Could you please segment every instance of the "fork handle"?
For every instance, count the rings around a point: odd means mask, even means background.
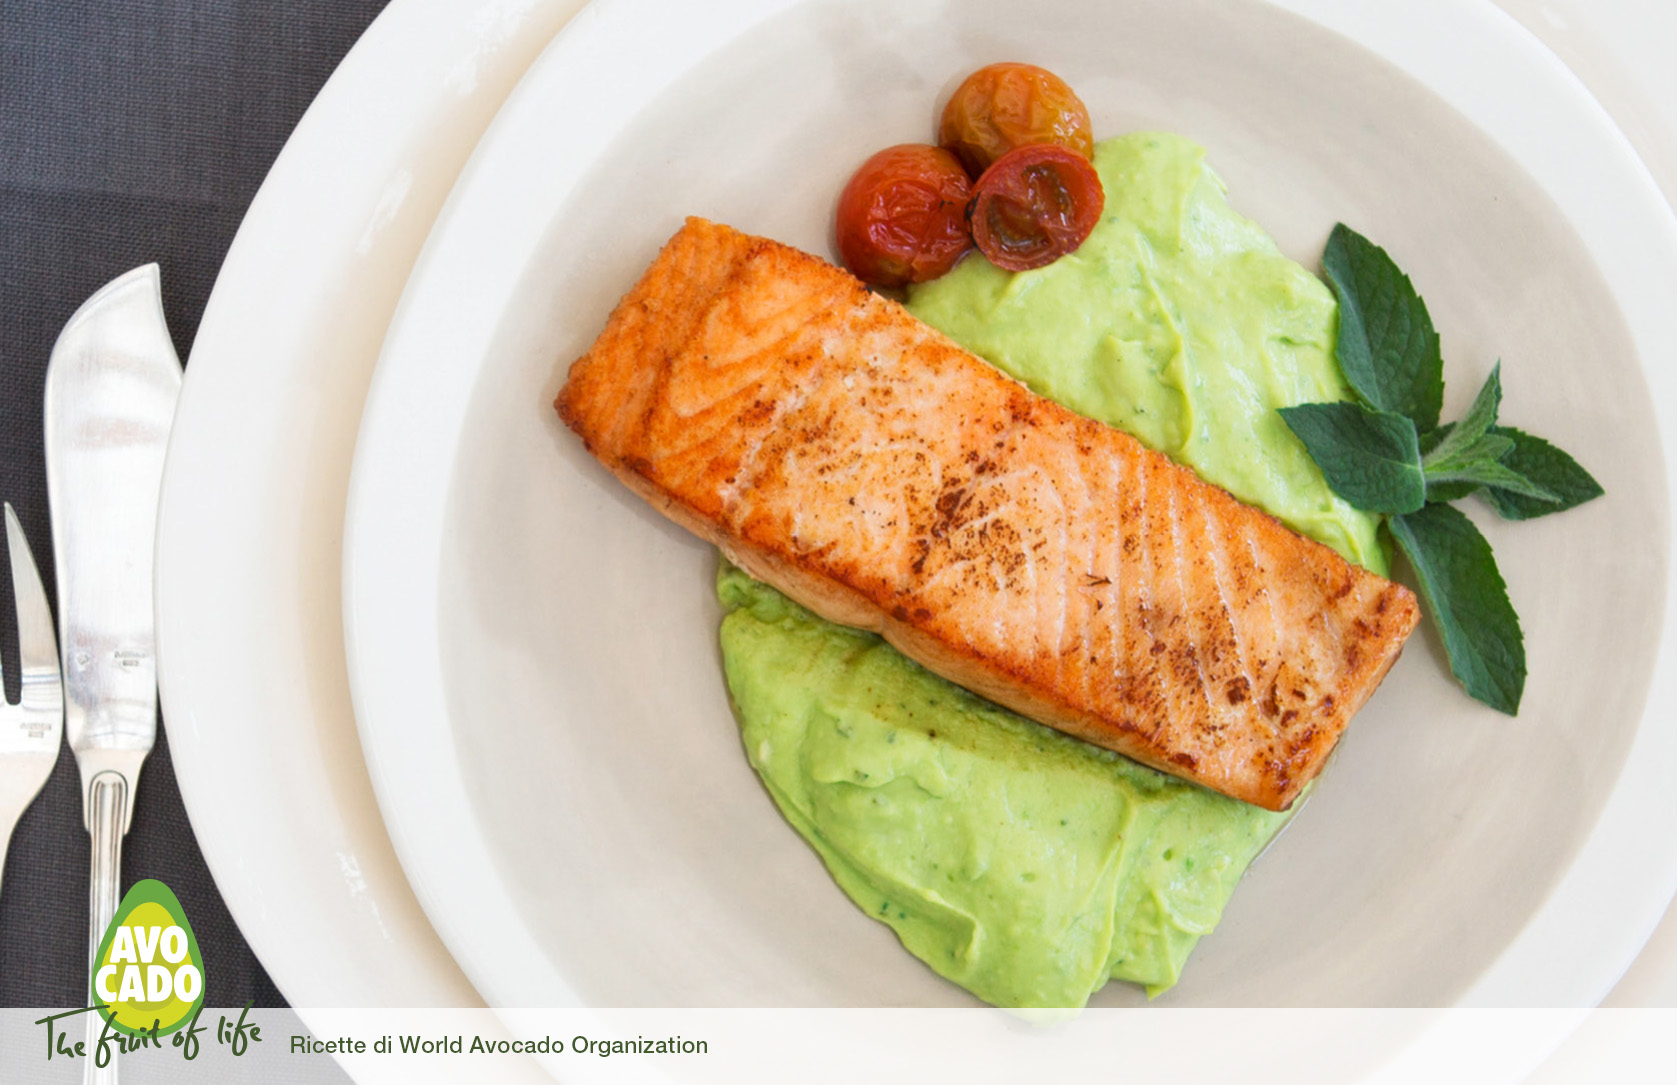
[[[122,840],[128,802],[128,782],[122,774],[108,771],[97,774],[90,783],[87,799],[88,822],[91,840],[89,958],[89,994],[92,998],[92,980],[100,944],[119,903]],[[105,1067],[97,1067],[95,1056],[105,1020],[99,1013],[89,1013],[87,1017],[87,1057],[85,1062],[84,1085],[117,1085],[117,1055],[114,1048]]]

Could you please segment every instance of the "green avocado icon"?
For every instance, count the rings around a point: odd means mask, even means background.
[[[93,1003],[112,1028],[131,1036],[168,1034],[188,1023],[204,1001],[205,987],[203,963],[192,928],[174,892],[160,880],[146,879],[137,882],[122,899],[96,953],[91,984]]]

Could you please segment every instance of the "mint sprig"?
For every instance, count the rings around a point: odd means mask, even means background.
[[[1425,610],[1441,633],[1453,673],[1472,697],[1502,712],[1516,715],[1526,679],[1523,634],[1488,542],[1467,517],[1447,504],[1478,492],[1505,519],[1522,520],[1572,508],[1604,493],[1598,482],[1570,456],[1544,440],[1498,422],[1502,393],[1499,364],[1495,365],[1466,414],[1455,423],[1440,424],[1444,383],[1438,338],[1422,298],[1384,250],[1341,223],[1332,231],[1323,258],[1323,271],[1341,306],[1337,353],[1348,383],[1361,402],[1306,404],[1279,410],[1337,494],[1356,508],[1387,515],[1387,528],[1415,572]]]

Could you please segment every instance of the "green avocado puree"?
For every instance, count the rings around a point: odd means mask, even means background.
[[[1140,983],[1153,995],[1173,985],[1198,938],[1212,930],[1244,870],[1288,818],[1202,789],[1028,721],[930,674],[875,636],[827,622],[724,562],[718,576],[723,660],[748,758],[785,817],[819,854],[842,889],[869,915],[889,925],[911,953],[987,1002],[1010,1007],[1078,1007],[1111,977]],[[1104,218],[1079,251],[1037,271],[1007,274],[973,254],[948,275],[911,291],[910,311],[1048,397],[1126,431],[1355,561],[1385,572],[1375,521],[1334,497],[1275,407],[1350,397],[1333,355],[1337,311],[1330,291],[1230,208],[1200,146],[1178,136],[1140,132],[1097,144],[1094,160],[1107,192]]]
[[[1243,870],[1287,819],[1155,771],[1010,713],[922,669],[876,636],[827,622],[724,562],[717,586],[727,613],[721,628],[723,656],[748,758],[785,817],[821,856],[834,879],[863,911],[893,927],[906,948],[942,975],[996,1006],[1078,1007],[1111,977],[1144,983],[1152,993],[1172,986],[1197,938],[1211,930]]]

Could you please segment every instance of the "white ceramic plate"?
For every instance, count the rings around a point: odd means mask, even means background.
[[[619,0],[557,38],[489,130],[425,248],[391,329],[358,444],[347,519],[345,607],[352,690],[373,781],[404,868],[438,931],[484,996],[497,1005],[967,1005],[847,902],[776,813],[743,761],[717,667],[709,552],[616,486],[557,424],[548,408],[566,363],[586,347],[619,295],[688,212],[826,252],[831,201],[848,170],[875,147],[926,136],[939,95],[976,64],[1021,55],[1060,71],[1082,92],[1103,134],[1144,126],[1181,130],[1207,144],[1238,205],[1311,265],[1333,220],[1349,221],[1393,250],[1426,294],[1444,338],[1454,414],[1498,356],[1505,362],[1506,418],[1568,447],[1599,475],[1610,496],[1573,513],[1520,526],[1485,523],[1527,627],[1532,674],[1517,722],[1476,707],[1445,677],[1435,641],[1421,636],[1353,727],[1308,809],[1250,874],[1167,1005],[1593,1005],[1654,927],[1677,879],[1677,842],[1644,829],[1677,818],[1677,733],[1645,705],[1670,703],[1677,671],[1666,643],[1670,496],[1659,432],[1672,426],[1677,227],[1646,172],[1598,106],[1552,55],[1489,4],[1436,1],[1379,7],[1296,0],[1296,15],[1260,2],[848,3],[747,0],[690,10],[688,5]],[[1096,1004],[1131,1004],[1138,993],[1112,984]]]
[[[164,478],[157,556],[159,676],[176,774],[199,843],[234,918],[285,997],[296,1006],[465,1006],[479,1002],[414,901],[383,829],[355,733],[341,648],[339,562],[343,501],[363,397],[384,331],[416,254],[468,154],[515,81],[580,1],[397,0],[354,47],[308,111],[254,201],[218,279],[191,355]]]

